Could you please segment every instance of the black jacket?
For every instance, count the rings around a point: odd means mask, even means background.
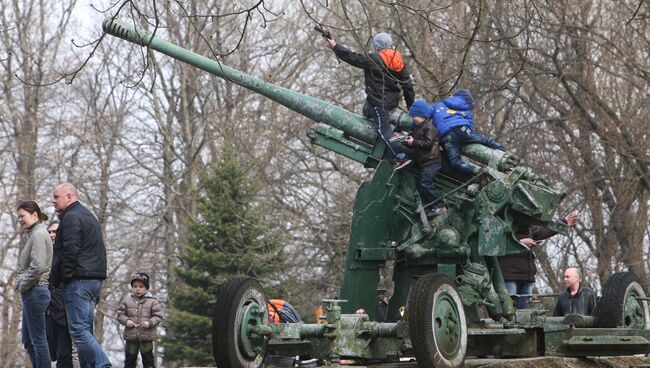
[[[523,252],[511,255],[498,257],[499,264],[505,281],[523,281],[534,282],[537,271],[535,261],[535,257],[532,251]],[[522,234],[518,235],[518,238],[531,238],[536,241],[547,239],[557,234],[556,232],[541,226],[531,226],[527,234]]]
[[[584,287],[580,284],[578,291],[575,295],[571,295],[568,289],[561,294],[558,299],[553,315],[556,316],[565,316],[569,314],[588,315],[590,316],[596,304],[596,293],[592,290],[590,288]]]
[[[345,47],[338,44],[333,49],[337,57],[341,60],[351,65],[364,70],[364,77],[365,89],[368,103],[372,106],[378,107],[382,106],[388,110],[396,108],[399,104],[400,93],[403,91],[404,95],[404,99],[408,109],[414,103],[415,95],[409,72],[407,66],[403,64],[403,69],[397,71],[388,67],[376,53],[362,54],[351,51]]]
[[[413,137],[413,144],[410,146],[413,150],[413,157],[416,161],[419,167],[423,168],[435,163],[441,162],[441,156],[439,147],[437,130],[433,125],[430,120],[427,120],[408,134]]]
[[[61,281],[66,282],[76,279],[105,279],[107,270],[106,251],[99,222],[95,216],[79,202],[73,202],[63,213],[59,215],[60,223],[55,240],[52,271],[50,277],[50,285],[55,288],[59,286]]]
[[[64,302],[63,295],[63,285],[56,286],[52,284],[55,281],[61,284],[56,280],[56,277],[53,278],[54,270],[54,265],[56,261],[57,247],[61,245],[55,241],[53,251],[53,265],[49,281],[49,288],[51,299],[47,309],[48,314],[51,319],[61,326],[67,326],[67,321]]]
[[[63,295],[63,287],[59,287],[57,288],[50,288],[51,301],[47,309],[50,318],[60,326],[67,326],[67,322],[64,302]]]

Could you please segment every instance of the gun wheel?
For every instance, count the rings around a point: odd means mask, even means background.
[[[454,368],[463,366],[467,350],[467,324],[461,298],[451,280],[443,274],[430,273],[422,277],[415,283],[409,302],[408,316],[410,336],[415,356],[419,367]]]
[[[642,298],[647,297],[641,285],[638,277],[632,272],[619,272],[611,275],[607,280],[603,289],[602,296],[596,308],[595,314],[597,318],[599,327],[606,328],[612,328],[645,329],[650,327],[650,315],[646,301],[637,300],[637,296]]]
[[[248,277],[236,277],[223,284],[216,303],[212,329],[212,345],[215,362],[219,368],[260,368],[263,364],[269,338],[256,333],[255,329],[268,323],[268,314],[263,289],[257,281]]]

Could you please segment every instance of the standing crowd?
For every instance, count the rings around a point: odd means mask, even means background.
[[[48,219],[36,202],[27,200],[17,207],[19,223],[28,238],[20,253],[15,288],[22,296],[22,341],[34,368],[50,367],[53,360],[57,367],[105,368],[113,366],[93,333],[94,314],[100,295],[102,284],[107,275],[107,258],[100,223],[90,210],[79,202],[76,188],[70,182],[56,186],[52,195],[54,208],[58,216],[58,221],[53,221],[46,227],[45,223]],[[131,279],[132,293],[125,297],[119,307],[118,320],[125,326],[124,337],[126,341],[125,356],[125,367],[135,367],[138,351],[142,354],[143,367],[154,367],[153,344],[156,334],[156,327],[164,320],[160,303],[148,293],[149,277],[146,273],[138,272]]]

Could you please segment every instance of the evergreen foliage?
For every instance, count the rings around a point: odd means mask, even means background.
[[[165,360],[190,365],[212,365],[211,330],[214,301],[218,295],[219,287],[229,278],[236,275],[245,275],[263,279],[275,276],[274,272],[281,268],[280,255],[282,242],[278,231],[263,219],[263,209],[255,202],[256,196],[255,186],[250,181],[247,171],[238,164],[232,147],[225,144],[218,166],[200,178],[200,188],[196,196],[199,214],[197,218],[189,223],[190,234],[188,244],[180,255],[181,263],[175,270],[181,283],[176,290],[170,292],[171,309],[167,321],[167,335],[163,340]]]

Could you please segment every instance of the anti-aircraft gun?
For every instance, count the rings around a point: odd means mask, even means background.
[[[513,155],[478,145],[467,145],[461,150],[465,156],[486,168],[480,179],[459,177],[444,168],[435,180],[448,205],[448,211],[430,220],[416,190],[413,170],[394,171],[383,158],[384,148],[369,120],[324,101],[269,83],[177,46],[110,17],[102,24],[106,33],[158,51],[263,95],[315,121],[316,125],[306,132],[311,142],[375,169],[372,179],[359,187],[356,197],[344,276],[339,300],[327,300],[326,314],[316,324],[296,323],[269,323],[267,301],[262,287],[255,279],[237,277],[225,283],[216,302],[213,328],[213,350],[218,367],[261,367],[266,354],[281,356],[307,356],[332,363],[348,358],[358,362],[394,362],[404,357],[415,357],[420,367],[461,367],[467,355],[494,355],[514,357],[541,355],[576,356],[650,353],[650,317],[645,294],[636,276],[628,272],[615,273],[605,284],[593,316],[550,317],[541,307],[515,311],[497,261],[498,256],[530,251],[515,237],[534,225],[545,226],[563,234],[567,226],[552,219],[564,195],[531,171],[519,166]],[[395,262],[393,277],[395,289],[389,303],[388,316],[396,316],[401,307],[406,307],[405,317],[395,322],[381,323],[374,321],[379,270],[389,259]],[[400,111],[391,114],[392,123],[396,130],[404,130],[411,120]],[[483,307],[491,318],[480,318]],[[352,313],[359,308],[366,309],[366,314]]]

